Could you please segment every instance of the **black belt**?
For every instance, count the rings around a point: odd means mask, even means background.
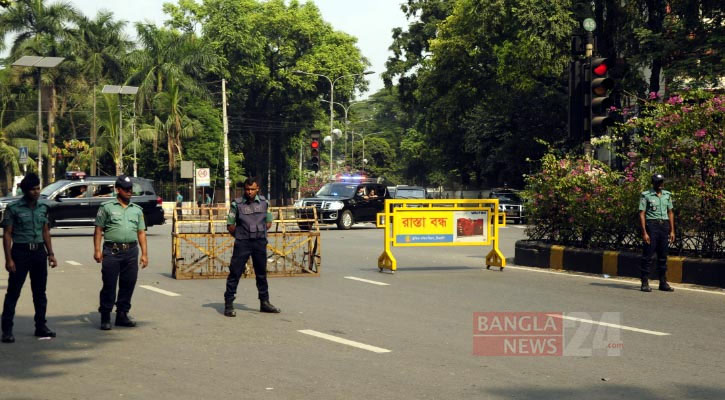
[[[669,224],[669,220],[663,219],[647,219],[646,222],[647,223],[665,224],[665,223]]]
[[[44,243],[13,243],[13,247],[18,249],[32,251],[45,250]]]
[[[126,251],[136,247],[137,245],[137,241],[125,243],[111,242],[106,241],[106,242],[102,243],[104,248],[109,248],[111,249],[113,253],[117,253],[121,251]]]

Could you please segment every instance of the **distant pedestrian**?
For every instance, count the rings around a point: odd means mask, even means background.
[[[95,221],[94,244],[94,258],[98,263],[102,263],[102,278],[103,286],[100,293],[101,330],[111,330],[110,314],[115,302],[116,310],[115,326],[133,327],[137,324],[127,316],[131,307],[131,300],[137,279],[138,274],[139,254],[138,247],[141,246],[141,265],[143,269],[148,265],[147,244],[145,231],[146,227],[142,208],[135,203],[131,203],[132,187],[132,181],[128,176],[122,175],[117,178],[115,185],[117,195],[116,199],[105,202],[100,207]],[[116,289],[118,285],[118,297],[116,297]],[[101,248],[102,237],[104,242]]]
[[[260,303],[260,312],[271,313],[280,313],[279,309],[272,305],[269,301],[268,285],[266,275],[267,249],[267,232],[273,221],[273,216],[268,210],[268,202],[263,196],[258,195],[259,185],[256,178],[248,178],[244,183],[244,196],[233,200],[227,219],[227,226],[229,233],[235,237],[235,241],[224,296],[225,304],[224,315],[228,317],[235,317],[236,313],[233,306],[238,284],[247,262],[251,255]]]
[[[180,190],[177,190],[176,193],[176,207],[182,207],[183,199],[184,199],[182,194],[181,194]]]
[[[646,292],[652,291],[649,285],[649,275],[653,259],[656,253],[657,263],[657,270],[659,278],[659,290],[670,292],[675,291],[667,282],[666,278],[667,264],[667,256],[669,244],[675,240],[673,206],[671,192],[663,189],[665,177],[661,174],[654,174],[651,179],[652,189],[642,192],[639,205],[639,216],[643,239],[643,251],[641,263],[641,291]]]
[[[46,324],[46,314],[47,304],[46,289],[48,272],[47,268],[48,262],[53,269],[58,265],[53,252],[48,222],[48,207],[40,198],[40,181],[36,174],[28,173],[20,183],[24,197],[9,204],[5,212],[2,224],[4,228],[3,243],[6,265],[9,277],[2,315],[2,343],[13,343],[15,339],[13,332],[13,322],[16,305],[26,278],[30,276],[32,294],[35,311],[35,337],[55,337],[56,333],[50,330]]]

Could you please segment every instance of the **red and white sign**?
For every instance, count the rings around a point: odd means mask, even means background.
[[[208,168],[197,168],[196,171],[196,186],[199,187],[209,187],[210,185],[210,169]]]

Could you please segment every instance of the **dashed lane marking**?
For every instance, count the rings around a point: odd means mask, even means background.
[[[381,286],[389,286],[389,284],[387,283],[370,280],[355,277],[351,276],[345,276],[344,278],[346,279],[358,281]]]
[[[649,334],[659,336],[669,336],[671,333],[660,332],[637,328],[621,325],[603,322],[584,319],[563,315],[552,314],[548,314],[549,316],[568,320],[599,325],[609,327],[641,333]]]
[[[298,332],[308,335],[323,339],[342,344],[369,351],[376,353],[388,353],[392,351],[390,350],[350,340],[337,337],[313,330],[298,330]]]
[[[169,296],[174,297],[181,296],[180,294],[168,291],[151,286],[147,285],[140,285],[140,287],[148,290],[152,291]]]
[[[75,261],[69,260],[67,260],[66,263],[74,266],[81,266],[82,264]]]

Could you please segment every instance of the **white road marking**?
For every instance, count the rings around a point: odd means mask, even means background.
[[[640,280],[635,280],[637,281],[626,279],[630,277],[623,277],[615,276],[607,278],[596,276],[577,274],[570,273],[575,271],[565,272],[553,271],[545,268],[514,266],[506,266],[505,269],[510,269],[508,268],[524,271],[560,275],[588,279],[606,281],[629,284],[636,286],[640,286]],[[725,296],[725,290],[718,289],[708,290],[684,287],[670,282],[670,285],[674,287],[678,290],[697,292],[709,294],[721,295]]]
[[[511,225],[512,227],[520,229],[525,229],[528,227],[525,225]]]
[[[81,266],[82,264],[75,261],[69,260],[67,260],[66,263],[74,266]]]
[[[151,286],[147,285],[140,285],[140,287],[148,290],[163,294],[172,297],[181,296],[180,294],[168,291]]]
[[[609,327],[641,333],[649,334],[659,336],[668,336],[671,334],[662,332],[648,330],[610,323],[603,322],[584,319],[563,315],[552,314],[547,314],[549,316],[568,320],[587,323]]]
[[[370,280],[354,277],[350,276],[346,276],[345,279],[348,279],[363,282],[381,286],[388,286],[389,284],[387,283]]]
[[[388,353],[392,351],[390,350],[365,344],[358,342],[345,339],[312,330],[298,330],[298,332],[330,341],[342,344],[377,353]]]

